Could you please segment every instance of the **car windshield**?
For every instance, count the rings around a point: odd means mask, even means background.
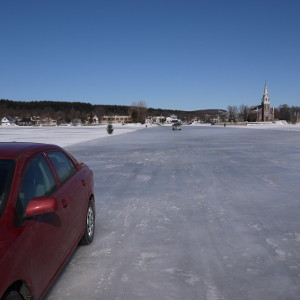
[[[8,197],[12,179],[13,171],[14,171],[15,161],[10,159],[0,159],[0,217],[1,217],[5,207],[6,202]]]

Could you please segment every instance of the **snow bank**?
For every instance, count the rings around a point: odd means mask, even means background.
[[[14,141],[19,142],[28,142],[47,143],[56,144],[62,147],[95,139],[107,137],[109,136],[106,130],[106,125],[101,125],[97,126],[58,126],[52,127],[10,126],[0,126],[0,142],[10,142]],[[113,136],[127,133],[141,129],[145,128],[145,125],[135,124],[130,124],[124,125],[114,124],[114,129]]]
[[[277,121],[273,123],[262,123],[264,122],[258,123],[253,123],[249,124],[248,122],[247,126],[233,126],[231,127],[239,128],[264,129],[275,130],[277,129],[289,131],[300,131],[300,123],[296,124],[289,124],[285,121]]]

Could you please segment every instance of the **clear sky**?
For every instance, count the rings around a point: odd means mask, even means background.
[[[101,104],[129,105],[138,101],[145,101],[149,107],[189,110],[212,108],[226,109],[230,105],[255,105],[260,103],[265,82],[267,81],[271,105],[276,107],[282,104],[300,106],[300,0],[114,0],[0,0],[0,98],[5,99],[27,101],[45,100],[60,101],[77,101]]]

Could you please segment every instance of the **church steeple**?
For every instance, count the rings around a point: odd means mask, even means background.
[[[270,100],[268,94],[268,90],[267,83],[265,83],[263,96],[261,102],[261,109],[262,107],[261,116],[261,121],[272,121],[274,117],[273,114],[272,110],[270,108]]]
[[[270,100],[268,94],[268,90],[267,83],[265,83],[263,96],[262,99],[262,104],[266,103],[270,103]]]

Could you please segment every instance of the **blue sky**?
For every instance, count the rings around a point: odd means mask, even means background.
[[[272,106],[276,107],[282,104],[300,106],[300,1],[294,0],[138,0],[0,0],[0,98],[13,100],[30,101],[43,100],[88,102],[94,104],[105,104],[128,105],[138,101],[145,101],[149,107],[189,110],[212,108],[226,109],[230,105],[254,105],[260,103],[265,82],[267,81]]]

